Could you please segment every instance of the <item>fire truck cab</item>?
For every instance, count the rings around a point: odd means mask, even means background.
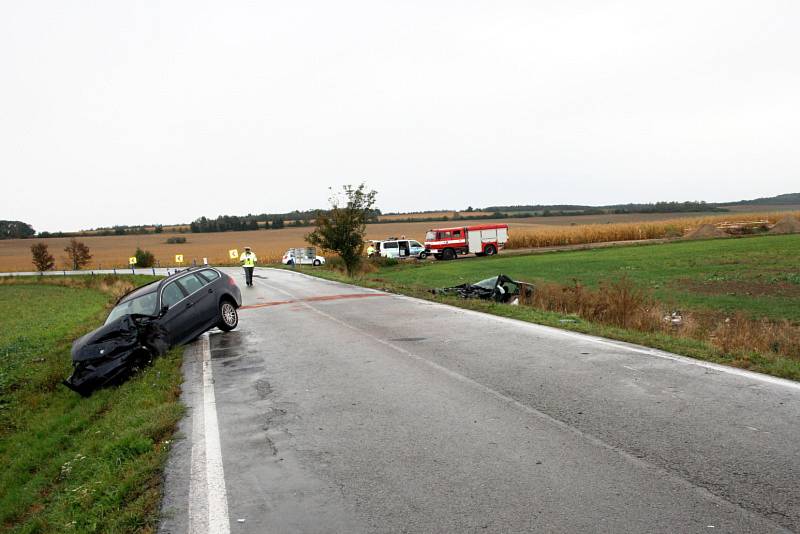
[[[508,226],[504,224],[489,224],[450,228],[432,229],[427,232],[425,240],[425,250],[426,254],[432,255],[437,259],[451,260],[458,256],[472,253],[478,256],[490,256],[498,253],[506,244],[508,237]]]

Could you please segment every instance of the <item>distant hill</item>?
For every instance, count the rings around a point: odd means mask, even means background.
[[[766,197],[749,200],[742,200],[733,202],[721,203],[715,205],[722,206],[747,205],[769,205],[792,204],[800,204],[800,193],[787,193],[770,197]]]
[[[580,205],[517,205],[491,206],[479,209],[485,212],[527,212],[541,214],[545,212],[552,213],[567,213],[571,212],[584,213],[652,213],[685,212],[722,211],[727,207],[745,205],[800,205],[800,193],[789,193],[770,197],[766,197],[749,200],[713,203],[702,201],[639,203],[594,206]]]

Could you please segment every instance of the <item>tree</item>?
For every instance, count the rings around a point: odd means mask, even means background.
[[[92,257],[88,247],[83,243],[78,241],[73,237],[66,248],[64,249],[68,256],[68,257],[72,264],[74,270],[78,270],[87,264]]]
[[[19,221],[0,220],[0,239],[15,239],[32,237],[35,233],[35,230],[29,224]]]
[[[136,267],[142,267],[142,268],[154,266],[155,262],[155,257],[150,251],[142,250],[138,246],[134,255],[136,258]]]
[[[42,242],[31,245],[32,260],[38,272],[48,271],[55,266],[55,261],[53,256],[48,252],[48,247],[45,243]]]
[[[343,185],[343,191],[338,195],[332,195],[330,199],[331,209],[327,214],[320,212],[316,218],[316,229],[306,236],[306,241],[325,250],[337,253],[344,263],[348,275],[352,276],[356,271],[363,256],[365,243],[366,225],[370,212],[374,205],[377,192],[373,190],[367,190],[363,182],[360,186]]]
[[[279,229],[284,228],[285,224],[283,218],[276,218],[272,221],[271,228],[274,229]]]

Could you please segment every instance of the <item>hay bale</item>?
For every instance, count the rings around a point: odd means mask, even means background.
[[[688,233],[684,238],[687,239],[706,239],[724,237],[728,237],[728,234],[722,230],[711,224],[704,224]]]
[[[790,215],[780,220],[769,232],[771,234],[785,234],[800,233],[800,220]]]

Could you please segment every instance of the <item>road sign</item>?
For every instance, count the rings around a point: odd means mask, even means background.
[[[179,263],[183,263],[184,259],[184,256],[181,254],[176,254],[175,257],[175,262],[181,264]]]
[[[236,249],[233,249],[229,250],[229,255],[230,259],[238,259],[239,255],[238,250]]]
[[[137,258],[135,257],[129,257],[129,264],[131,265],[135,265],[137,262]]]

